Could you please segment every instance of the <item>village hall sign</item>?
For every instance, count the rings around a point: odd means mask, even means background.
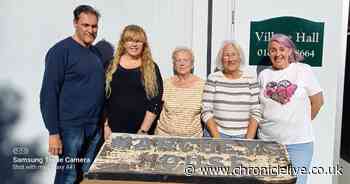
[[[301,18],[295,17],[289,17],[286,16],[282,17],[278,17],[256,22],[254,21],[251,22],[250,33],[250,41],[249,64],[252,65],[272,65],[268,57],[268,52],[267,45],[273,34],[277,33],[281,33],[287,35],[292,39],[295,44],[297,48],[298,52],[304,56],[304,62],[312,66],[316,66],[318,67],[322,66],[323,45],[324,31],[324,22],[315,22]]]

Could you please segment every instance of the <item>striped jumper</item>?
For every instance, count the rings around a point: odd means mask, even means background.
[[[172,85],[171,79],[167,79],[164,84],[164,90],[163,99],[164,103],[162,111],[154,134],[160,135],[164,135],[168,136],[171,135],[175,136],[196,137],[202,137],[203,132],[200,119],[201,111],[201,103],[204,85],[206,83],[202,80],[198,81],[192,86],[187,88],[176,87],[173,83]]]
[[[217,124],[219,132],[229,135],[239,135],[246,134],[249,121],[250,118],[255,118],[259,123],[261,120],[261,109],[258,98],[259,92],[259,87],[256,78],[244,72],[240,78],[236,79],[229,79],[225,77],[221,70],[209,75],[204,88],[202,104],[202,109],[201,118],[206,124],[210,118],[213,118]]]

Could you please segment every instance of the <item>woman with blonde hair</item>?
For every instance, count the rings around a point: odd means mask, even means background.
[[[147,134],[153,122],[161,110],[161,99],[163,91],[162,80],[158,66],[153,60],[145,31],[140,26],[134,25],[129,25],[124,28],[117,46],[113,61],[110,64],[106,73],[106,95],[108,99],[107,102],[107,118],[104,129],[105,135],[105,141],[110,139],[111,132],[132,133]]]

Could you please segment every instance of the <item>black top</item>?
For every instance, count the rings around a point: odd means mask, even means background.
[[[45,59],[45,71],[40,96],[40,106],[44,122],[50,134],[54,134],[59,133],[59,128],[63,128],[67,126],[80,126],[89,123],[98,123],[99,118],[100,118],[105,99],[104,94],[104,87],[105,81],[103,64],[100,58],[101,57],[94,46],[84,47],[77,43],[71,36],[55,44],[48,52]]]
[[[163,84],[160,72],[158,67],[154,62],[157,80],[158,88],[158,95],[150,99],[147,98],[146,93],[142,80],[140,68],[130,69],[126,69],[119,65],[117,71],[113,74],[113,78],[111,84],[111,94],[108,100],[107,104],[107,108],[109,125],[112,131],[112,132],[129,133],[137,133],[141,125],[147,110],[158,115],[161,110],[161,102],[163,90]]]

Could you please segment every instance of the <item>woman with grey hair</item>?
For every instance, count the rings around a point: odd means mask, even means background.
[[[194,61],[194,56],[191,50],[185,47],[178,47],[173,52],[172,56],[175,75],[168,79],[164,83],[164,88],[163,99],[164,105],[154,134],[169,136],[202,137],[203,133],[200,119],[202,95],[204,86],[204,81],[198,77],[192,74]]]
[[[234,41],[224,41],[219,51],[217,59],[217,69],[220,70],[209,75],[204,88],[202,104],[202,112],[201,117],[206,126],[206,129],[203,136],[217,138],[246,138],[253,139],[255,136],[257,128],[257,124],[261,119],[261,111],[258,97],[259,93],[259,89],[257,81],[255,77],[250,75],[241,69],[244,64],[244,55],[239,45]]]

